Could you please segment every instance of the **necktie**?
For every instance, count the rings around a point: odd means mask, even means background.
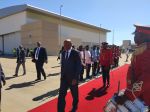
[[[68,57],[68,51],[66,51],[66,56],[65,58],[67,61]]]
[[[36,55],[35,54],[35,59],[39,60],[38,59],[38,57],[40,48],[37,48]]]

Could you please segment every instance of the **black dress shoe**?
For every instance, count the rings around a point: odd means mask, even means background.
[[[21,74],[24,75],[26,75],[26,73]]]
[[[76,112],[77,110],[76,106],[75,108],[74,106],[70,112]]]
[[[13,76],[18,77],[18,74],[14,74]]]
[[[37,79],[34,81],[38,81],[42,79]]]
[[[44,76],[44,80],[46,80],[46,76]]]

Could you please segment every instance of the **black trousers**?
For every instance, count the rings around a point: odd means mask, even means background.
[[[96,62],[95,61],[92,65],[92,75],[95,76],[96,76],[97,72],[96,74],[97,70],[97,67],[98,63]]]
[[[119,57],[117,57],[114,62],[115,62],[115,67],[118,67],[119,63]]]
[[[23,74],[26,74],[26,71],[25,62],[18,62],[16,68],[15,75],[18,75],[18,73],[20,65],[22,65],[23,69]]]
[[[117,67],[117,58],[114,58],[114,66]]]
[[[97,67],[97,72],[95,73],[99,74],[100,73],[101,65],[100,67],[100,62],[98,62]]]
[[[126,54],[126,61],[128,61],[129,56],[130,55]]]
[[[77,109],[79,99],[78,101],[78,84],[73,86],[72,86],[70,82],[65,79],[61,79],[60,87],[58,100],[57,111],[58,112],[65,112],[65,107],[66,103],[65,99],[67,92],[68,88],[70,88],[73,99],[72,107]]]
[[[82,64],[81,68],[81,72],[79,78],[80,81],[84,80],[83,79],[84,70],[84,66]]]
[[[109,83],[110,85],[110,73],[109,75],[110,69],[110,65],[109,67],[103,66],[102,67],[102,73],[103,81],[103,85],[106,85],[106,80],[108,85]]]
[[[90,78],[90,76],[91,64],[86,64],[86,78]]]
[[[46,77],[46,75],[43,67],[44,63],[45,62],[36,61],[35,66],[36,64],[37,77],[37,79],[41,79],[41,73],[45,79]]]

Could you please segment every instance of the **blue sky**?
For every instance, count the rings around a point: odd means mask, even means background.
[[[62,15],[85,22],[98,26],[104,27],[105,28],[113,31],[114,29],[114,43],[118,45],[122,45],[122,40],[131,39],[133,43],[133,39],[134,35],[130,34],[135,30],[133,24],[137,23],[136,24],[150,25],[150,0],[0,0],[0,8],[1,8],[18,4],[28,4],[44,9],[54,12],[59,14],[59,7],[62,3],[63,6],[62,11]],[[107,39],[110,44],[112,44],[112,40],[113,34],[111,31],[107,36]]]

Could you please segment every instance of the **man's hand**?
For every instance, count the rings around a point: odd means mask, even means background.
[[[58,56],[57,61],[60,60],[60,56]]]
[[[48,61],[48,60],[46,60],[45,62],[47,65]]]
[[[6,81],[3,81],[3,86],[5,86],[6,85]]]
[[[73,79],[72,82],[72,86],[73,86],[77,84],[77,80]]]

